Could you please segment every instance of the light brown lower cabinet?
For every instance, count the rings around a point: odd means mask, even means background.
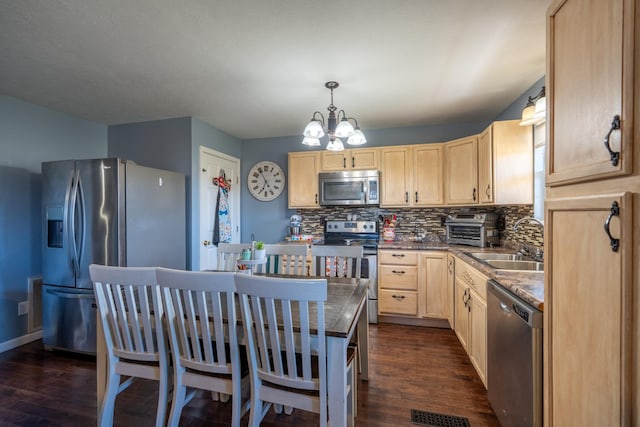
[[[488,278],[460,259],[455,259],[455,299],[454,308],[455,312],[454,327],[457,336],[469,356],[472,363],[484,385],[487,387],[487,320],[486,285]]]
[[[447,251],[421,251],[379,250],[378,256],[379,262],[378,268],[379,288],[379,314],[383,315],[402,316],[420,319],[436,319],[447,320],[451,317],[453,301],[448,287],[447,274]]]
[[[609,426],[638,425],[632,423],[632,395],[633,373],[638,367],[633,362],[633,278],[633,204],[631,192],[618,194],[550,199],[546,201],[546,275],[544,324],[545,346],[544,366],[546,383],[545,412],[550,426]]]

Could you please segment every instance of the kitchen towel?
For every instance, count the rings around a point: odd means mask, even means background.
[[[224,243],[230,243],[232,235],[231,221],[228,202],[228,190],[219,185],[216,201],[216,205],[214,223],[213,239],[213,244],[216,245],[221,242]]]

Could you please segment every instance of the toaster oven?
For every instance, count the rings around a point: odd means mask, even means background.
[[[452,244],[460,244],[480,247],[495,246],[499,245],[499,232],[497,228],[497,216],[492,213],[459,213],[461,214],[449,215],[445,221],[447,243]]]

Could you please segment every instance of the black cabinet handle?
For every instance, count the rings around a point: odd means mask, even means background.
[[[490,185],[487,185],[487,188],[485,192],[487,197],[490,198]]]
[[[392,254],[393,257],[403,257],[406,255],[402,254]]]
[[[610,223],[613,216],[619,216],[619,207],[618,203],[614,201],[611,206],[610,213],[604,225],[604,229],[606,233],[610,240],[610,244],[612,252],[617,252],[619,248],[619,244],[620,240],[612,236],[610,232]]]
[[[604,144],[609,153],[611,162],[613,166],[617,166],[619,161],[620,156],[620,152],[615,152],[611,150],[610,143],[610,136],[613,130],[620,130],[620,116],[616,114],[613,118],[610,129],[604,139]]]
[[[318,204],[318,195],[316,192],[315,199],[315,203]]]
[[[405,271],[399,270],[392,270],[392,273],[397,274],[405,274]]]
[[[352,157],[352,168],[355,168],[355,159],[356,158]]]
[[[346,169],[346,158],[343,157],[343,168]]]
[[[415,203],[418,203],[418,193],[416,190],[415,195]]]
[[[474,201],[476,201],[476,188],[473,188],[473,194],[472,192],[473,200]]]
[[[401,300],[405,299],[405,296],[403,295],[395,295],[395,294],[391,296],[395,299]]]
[[[409,197],[408,192],[405,192],[405,202],[408,203],[409,201]]]

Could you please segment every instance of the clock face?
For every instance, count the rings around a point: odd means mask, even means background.
[[[263,201],[269,201],[278,197],[283,191],[285,184],[285,179],[284,172],[276,163],[268,161],[263,161],[255,164],[249,172],[247,182],[250,193],[257,199]]]

